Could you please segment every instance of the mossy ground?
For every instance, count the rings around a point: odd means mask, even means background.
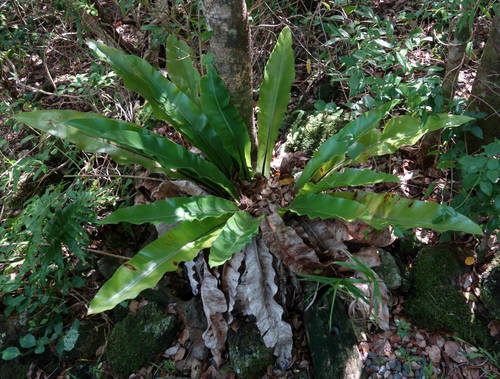
[[[446,247],[424,248],[417,257],[413,273],[413,287],[405,307],[406,314],[417,324],[430,330],[446,330],[454,333],[473,344],[481,346],[489,346],[491,342],[486,326],[469,308],[463,296],[453,284],[453,280],[459,275],[462,269],[454,251]]]

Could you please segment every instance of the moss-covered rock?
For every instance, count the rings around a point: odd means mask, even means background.
[[[481,286],[481,292],[480,299],[483,303],[491,316],[497,320],[500,320],[500,253],[491,263],[487,271],[482,275]]]
[[[268,366],[274,363],[273,351],[265,346],[255,324],[245,324],[239,327],[238,333],[230,332],[228,341],[230,365],[237,374],[239,378],[250,379],[254,379],[261,378],[266,372]]]
[[[430,330],[447,330],[455,333],[460,337],[476,345],[483,346],[489,346],[491,342],[486,325],[469,309],[464,297],[452,283],[463,270],[456,253],[446,246],[435,247],[422,249],[416,259],[413,271],[413,286],[405,306],[406,313],[415,323]]]
[[[308,337],[313,366],[314,378],[319,379],[356,379],[361,377],[362,365],[362,360],[359,352],[357,348],[357,340],[352,323],[348,316],[344,302],[337,297],[336,299],[332,317],[330,317],[331,305],[331,296],[322,296],[305,312],[306,330]]]
[[[114,373],[119,377],[128,377],[129,374],[139,369],[150,360],[153,356],[161,352],[171,345],[178,331],[177,327],[178,323],[176,318],[172,316],[166,316],[160,309],[158,305],[151,303],[142,308],[136,314],[131,314],[126,317],[115,326],[110,336],[106,353],[106,358]]]
[[[334,113],[327,111],[315,114],[306,115],[305,111],[300,111],[296,119],[293,123],[287,139],[286,147],[287,151],[301,151],[311,156],[323,142],[335,132],[336,128],[336,123],[339,113]]]

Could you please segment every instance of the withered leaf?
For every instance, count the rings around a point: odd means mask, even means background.
[[[280,216],[276,213],[272,213],[264,218],[261,224],[262,237],[271,252],[292,271],[296,273],[312,273],[313,270],[321,267],[321,264],[315,252],[311,247],[307,246],[294,229],[286,225]]]
[[[227,336],[228,328],[227,322],[224,318],[224,314],[228,309],[224,293],[218,287],[218,282],[216,277],[209,270],[205,261],[203,261],[203,278],[201,284],[201,295],[204,311],[208,325],[206,330],[203,334],[203,339],[206,345],[211,351],[218,366],[222,363],[222,352],[224,348]]]
[[[292,346],[293,342],[291,325],[285,322],[282,318],[284,311],[282,306],[275,301],[274,297],[278,290],[275,280],[276,274],[273,265],[273,258],[263,240],[257,237],[249,244],[244,248],[246,269],[241,279],[241,283],[238,289],[238,300],[243,309],[244,314],[255,316],[257,326],[263,338],[265,345],[270,348],[274,348],[274,354],[278,357],[277,361],[280,367],[284,369],[288,368],[292,360]]]

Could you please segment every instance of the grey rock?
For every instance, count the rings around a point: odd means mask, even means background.
[[[114,373],[119,377],[128,377],[129,374],[139,369],[155,355],[163,351],[171,345],[178,332],[178,322],[175,317],[165,315],[157,304],[151,303],[140,309],[137,313],[127,315],[124,319],[116,324],[110,336],[106,353],[106,358]]]
[[[65,355],[68,359],[90,360],[94,359],[97,349],[105,343],[105,330],[96,323],[85,320],[84,319],[81,323],[78,331],[79,333],[78,339],[74,348]]]
[[[381,262],[379,266],[373,268],[380,276],[383,280],[387,287],[392,290],[397,289],[402,285],[402,279],[401,272],[393,256],[388,252],[380,248],[378,249]]]
[[[397,361],[393,360],[391,360],[388,364],[390,369],[392,370],[396,369],[397,365]]]
[[[332,322],[330,326],[330,318],[331,298],[328,296],[320,296],[310,308],[305,313],[305,323],[313,365],[314,378],[319,379],[329,379],[333,378],[346,379],[358,379],[361,375],[363,363],[359,352],[357,348],[357,342],[352,323],[347,314],[345,304],[341,299],[336,298],[333,313]]]
[[[243,324],[237,332],[230,331],[228,341],[229,358],[230,364],[239,378],[250,379],[254,379],[261,378],[265,373],[268,366],[274,363],[273,351],[265,346],[259,333],[256,326],[252,324]]]

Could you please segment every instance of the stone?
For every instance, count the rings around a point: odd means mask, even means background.
[[[472,313],[463,295],[454,285],[458,276],[464,272],[465,268],[459,260],[456,252],[450,247],[443,245],[439,245],[422,249],[416,257],[412,272],[413,284],[405,305],[405,313],[414,323],[422,327],[433,331],[444,330],[455,332],[460,337],[473,344],[488,348],[492,343],[486,324],[476,314]]]
[[[78,359],[91,360],[95,358],[97,349],[101,346],[105,344],[105,332],[104,328],[99,328],[98,324],[96,323],[84,320],[81,323],[78,331],[79,335],[78,339],[74,348],[65,354],[65,358],[72,360],[73,359]]]
[[[357,341],[352,323],[347,314],[345,303],[337,297],[335,303],[330,325],[331,296],[319,296],[313,305],[309,307],[305,314],[305,325],[309,343],[309,347],[312,359],[314,378],[319,379],[329,379],[333,378],[346,379],[358,379],[361,375],[363,363],[357,347]]]
[[[497,256],[491,263],[488,269],[482,276],[480,288],[480,299],[483,304],[493,318],[500,321],[500,254],[497,254]]]
[[[229,360],[231,366],[239,378],[250,379],[257,379],[262,377],[266,372],[268,366],[274,363],[273,351],[264,345],[262,338],[257,328],[254,324],[247,323],[240,326],[237,332],[230,331],[228,340]]]
[[[157,304],[151,303],[141,308],[137,313],[127,315],[124,319],[116,324],[109,338],[108,344],[105,356],[113,371],[119,377],[126,377],[133,372],[139,369],[151,359],[155,355],[160,353],[172,344],[178,332],[178,322],[175,317],[165,315]]]
[[[374,267],[374,269],[379,275],[386,285],[390,290],[394,290],[400,288],[402,283],[402,279],[401,272],[394,258],[390,253],[383,249],[379,248],[379,255],[381,262],[380,266]]]

